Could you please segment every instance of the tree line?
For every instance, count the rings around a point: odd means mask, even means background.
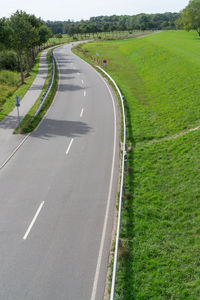
[[[169,12],[161,14],[141,14],[130,16],[125,15],[119,16],[114,15],[112,16],[106,16],[92,17],[88,20],[83,20],[75,22],[71,20],[65,21],[46,21],[45,23],[51,30],[55,34],[61,33],[62,34],[68,34],[70,35],[90,33],[110,32],[119,31],[146,30],[175,29],[175,22],[179,17],[179,13],[172,13]]]
[[[188,31],[192,30],[196,30],[197,31],[199,36],[200,36],[200,0],[190,0],[188,5],[181,11],[180,16],[176,21],[176,24],[177,28],[182,28]]]
[[[49,38],[52,34],[51,30],[47,27],[41,19],[22,11],[17,11],[8,18],[0,18],[0,50],[1,56],[5,55],[6,58],[6,52],[11,51],[15,53],[19,62],[19,66],[21,74],[21,80],[24,84],[24,64],[26,68],[27,74],[29,74],[36,57],[38,50],[42,44],[47,42]]]

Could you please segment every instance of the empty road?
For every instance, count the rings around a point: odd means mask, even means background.
[[[45,118],[11,159],[0,171],[0,300],[37,300],[86,300],[103,299],[104,293],[111,237],[113,228],[119,169],[119,120],[117,102],[105,82],[94,69],[71,52],[71,45],[65,45],[54,50],[59,70],[59,81],[58,90],[53,103]]]

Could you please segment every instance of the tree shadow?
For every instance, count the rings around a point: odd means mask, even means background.
[[[61,76],[63,75],[59,76],[59,79],[64,80],[68,80],[76,78],[73,76]]]
[[[62,136],[71,138],[80,137],[89,133],[92,129],[87,123],[78,121],[57,120],[48,118],[43,120],[42,126],[41,126],[35,131],[31,134],[31,136],[43,139],[48,139],[52,137],[58,136]]]
[[[69,63],[73,63],[74,61],[70,59],[59,59],[58,57],[57,62],[60,63],[64,63],[62,64]]]
[[[45,69],[46,68],[43,69],[38,71],[38,75],[45,74],[49,73],[48,72],[48,69],[47,68]]]
[[[65,69],[67,68],[64,69],[60,68],[59,71],[60,69],[60,74],[67,74],[65,75],[77,73],[79,72],[80,74],[80,70],[76,69]]]
[[[65,84],[59,84],[58,89],[58,91],[62,92],[65,91],[75,91],[87,89],[82,87],[83,86],[69,84],[63,83]]]
[[[5,117],[0,123],[0,129],[15,129],[17,127],[18,123],[18,118],[17,116],[9,115]]]
[[[30,87],[29,90],[29,91],[34,90],[42,90],[43,89],[43,85],[34,85]]]

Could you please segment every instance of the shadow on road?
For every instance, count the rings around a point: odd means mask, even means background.
[[[63,59],[57,58],[57,62],[60,63],[73,63],[74,61],[70,59]]]
[[[59,67],[60,73],[60,74],[64,75],[62,74],[69,74],[78,73],[79,72],[80,74],[80,70],[76,69],[70,69],[62,68],[64,69],[60,68]]]
[[[80,137],[87,134],[93,129],[87,125],[87,123],[76,121],[58,120],[45,118],[39,128],[32,132],[31,136],[44,139],[48,139],[52,137],[58,136],[75,137]],[[3,129],[15,129],[18,124],[18,118],[15,116],[8,116],[1,122],[0,123],[0,130]]]
[[[31,90],[39,90],[39,91],[43,89],[43,85],[33,85],[28,89]]]
[[[75,79],[75,77],[73,76],[61,76],[63,75],[59,76],[59,79],[62,80],[68,80]]]
[[[35,131],[31,134],[31,136],[44,139],[48,139],[52,137],[59,136],[72,137],[70,138],[80,137],[87,134],[93,129],[87,125],[88,124],[83,122],[77,121],[57,120],[53,119],[47,119],[49,118],[45,119],[44,120],[41,126]]]
[[[18,123],[18,118],[19,117],[10,115],[6,117],[0,122],[0,129],[15,129]]]
[[[86,89],[82,87],[83,86],[68,84],[59,84],[58,89],[58,91],[62,92],[65,91],[74,91],[82,90]]]

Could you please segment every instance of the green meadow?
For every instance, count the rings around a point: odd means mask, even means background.
[[[200,125],[200,40],[195,32],[173,31],[166,31],[139,38],[116,41],[93,42],[79,46],[76,50],[82,56],[94,64],[96,59],[96,53],[100,53],[100,65],[103,59],[107,59],[107,71],[116,81],[125,97],[125,104],[127,123],[128,151],[125,181],[125,202],[123,208],[115,299],[200,299],[200,162],[200,129],[175,138],[172,136]],[[161,139],[165,137],[173,137],[168,142]]]

